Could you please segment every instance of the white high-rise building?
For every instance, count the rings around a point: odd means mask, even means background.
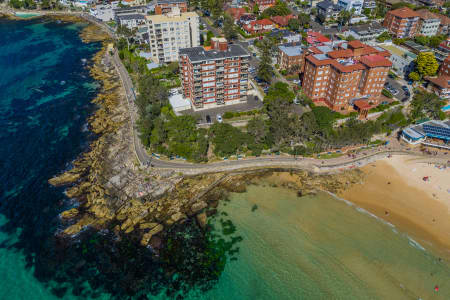
[[[177,61],[179,56],[179,49],[200,46],[199,16],[194,12],[180,13],[179,9],[174,8],[171,13],[164,15],[158,15],[146,16],[146,20],[148,27],[148,41],[150,45],[150,50],[154,61],[159,63]]]
[[[343,9],[349,11],[351,11],[353,8],[355,12],[355,15],[361,15],[364,2],[363,0],[338,0],[337,5]]]

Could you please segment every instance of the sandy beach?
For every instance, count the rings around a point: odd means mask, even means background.
[[[434,164],[426,163],[415,157],[399,155],[377,161],[362,168],[365,175],[364,181],[360,184],[353,185],[350,189],[341,192],[339,196],[352,202],[389,222],[408,234],[425,247],[438,251],[442,255],[450,259],[450,168],[440,168]]]

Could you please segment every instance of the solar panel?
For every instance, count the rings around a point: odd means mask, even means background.
[[[435,136],[442,137],[446,139],[450,139],[450,128],[439,127],[430,125],[423,125],[423,128],[426,134],[429,134]]]

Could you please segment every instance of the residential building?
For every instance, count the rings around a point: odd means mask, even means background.
[[[328,21],[332,19],[337,19],[342,8],[331,1],[330,0],[326,0],[320,2],[316,4],[318,18],[323,22]]]
[[[145,25],[146,21],[146,19],[144,15],[140,14],[123,14],[125,15],[120,15],[116,17],[116,20],[119,25],[129,27],[127,28],[132,29],[137,27],[141,25]]]
[[[140,6],[130,6],[119,8],[114,8],[113,11],[114,19],[118,20],[117,19],[122,16],[129,15],[134,15],[138,14],[143,15],[148,15],[151,10],[152,9],[148,6],[142,5]]]
[[[238,8],[230,7],[232,8],[228,8],[226,11],[234,20],[236,22],[240,19],[242,15],[247,14],[246,10],[243,8],[242,7]]]
[[[200,45],[199,23],[199,16],[194,12],[179,13],[178,8],[174,8],[171,13],[164,15],[154,15],[146,17],[148,28],[148,33],[149,37],[148,41],[152,55],[154,61],[159,63],[164,62],[169,62],[178,60],[178,53],[179,49],[184,48],[195,47]]]
[[[245,25],[249,25],[250,23],[251,22],[256,20],[257,19],[256,15],[250,14],[245,14],[241,16],[237,22],[238,25],[242,27]]]
[[[328,38],[321,34],[322,33],[312,31],[308,31],[307,34],[306,41],[308,45],[313,46],[322,44],[330,41]]]
[[[446,58],[449,57],[450,53],[450,38],[446,39],[448,40],[442,42],[438,47],[438,48],[434,50],[435,56],[438,61],[438,62],[443,63]]]
[[[296,19],[297,17],[291,14],[290,15],[284,16],[274,16],[269,19],[276,25],[276,26],[280,28],[281,27],[287,27],[290,19]]]
[[[367,8],[368,9],[375,9],[377,6],[376,1],[372,0],[364,0],[363,7],[363,9]]]
[[[243,25],[244,32],[245,30],[247,34],[259,34],[268,32],[275,28],[275,26],[273,22],[268,19],[261,19],[263,20],[258,20],[252,21],[248,24]]]
[[[277,0],[251,0],[250,2],[250,6],[253,7],[254,7],[255,4],[257,4],[259,8],[260,13],[261,12],[270,7],[275,5],[276,1]]]
[[[248,80],[248,69],[250,57],[249,53],[241,46],[237,44],[228,44],[225,38],[211,38],[211,50],[206,50],[202,47],[185,48],[180,50],[180,73],[182,84],[184,97],[190,100],[195,109],[210,108],[220,105],[239,103],[247,100]]]
[[[313,47],[316,54],[306,55],[303,80],[303,92],[316,103],[320,103],[326,105],[331,109],[335,111],[351,111],[354,105],[363,115],[367,114],[369,108],[380,104],[380,95],[390,68],[392,64],[386,57],[390,56],[389,52],[382,49],[377,49],[364,44],[359,41],[355,40],[347,43],[342,43],[337,47],[332,48],[328,46]]]
[[[392,54],[388,59],[392,62],[392,66],[391,70],[401,77],[405,78],[410,72],[414,71],[415,67],[415,62],[417,55],[411,52],[404,48],[391,43],[385,43],[377,45],[380,47],[390,52]]]
[[[450,76],[450,56],[447,56],[447,57],[443,62],[440,67],[439,71],[439,75],[442,76]]]
[[[361,15],[364,1],[362,0],[338,0],[337,5],[343,9],[347,11],[351,11],[354,10],[356,16],[357,15]]]
[[[405,41],[403,44],[405,47],[410,49],[413,53],[418,54],[422,52],[432,52],[432,50],[431,49],[427,47],[416,43],[411,40],[407,40],[409,41]]]
[[[443,99],[450,99],[450,76],[446,75],[441,75],[441,76],[434,78],[425,78],[428,80],[429,84],[428,88],[432,90],[438,96]]]
[[[422,6],[424,5],[431,8],[435,8],[442,7],[444,5],[445,1],[446,0],[418,0]]]
[[[275,38],[283,43],[290,43],[301,42],[302,38],[301,34],[295,33],[286,29],[280,29],[274,28],[268,35],[271,37]]]
[[[377,23],[371,23],[373,24],[368,24],[352,26],[348,30],[344,32],[344,36],[346,37],[353,36],[356,40],[360,40],[362,42],[366,42],[373,41],[382,33],[387,31],[387,29],[381,26]]]
[[[159,15],[164,14],[171,12],[173,8],[177,7],[181,13],[187,12],[188,10],[188,5],[186,0],[157,0],[157,2],[155,6],[155,14]]]
[[[438,33],[441,34],[449,35],[450,33],[449,29],[450,27],[450,18],[444,15],[440,14],[436,14],[436,16],[440,19],[440,23]]]
[[[440,20],[441,22],[440,18],[438,18],[436,14],[431,13],[428,9],[422,9],[415,12],[419,14],[419,28],[417,34],[425,36],[433,36],[437,34],[439,30]]]
[[[290,71],[295,69],[301,72],[303,68],[305,56],[305,52],[303,46],[299,43],[289,43],[283,44],[278,46],[278,53],[277,62],[281,69]]]
[[[398,38],[409,38],[414,37],[417,31],[419,24],[419,14],[407,7],[403,7],[398,9],[387,12],[385,18],[383,22],[383,26],[386,27],[391,34]]]

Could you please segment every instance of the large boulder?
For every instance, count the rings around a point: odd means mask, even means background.
[[[70,209],[65,211],[60,214],[62,215],[60,215],[62,219],[69,219],[73,218],[77,216],[79,212],[77,208],[72,208]]]
[[[204,201],[201,201],[194,203],[191,207],[192,214],[193,212],[194,214],[198,212],[207,207],[207,205]]]
[[[204,229],[206,227],[207,223],[207,216],[205,212],[198,214],[196,217],[198,223],[200,227]]]
[[[155,235],[161,232],[164,228],[164,226],[160,224],[159,224],[153,228],[147,233],[144,234],[140,242],[142,246],[147,246],[149,242],[153,235]]]

